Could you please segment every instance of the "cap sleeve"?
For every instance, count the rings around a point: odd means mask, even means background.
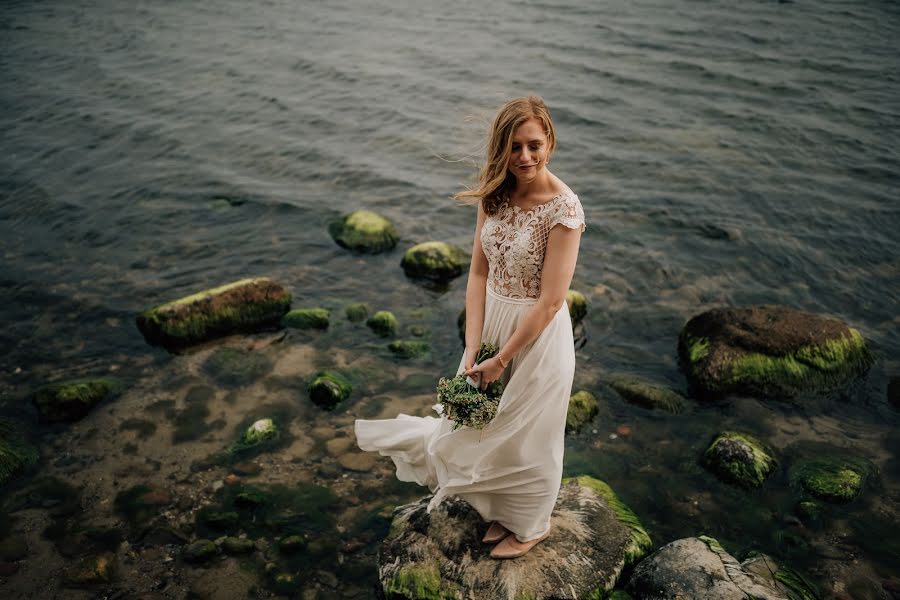
[[[554,215],[551,221],[551,228],[558,224],[562,224],[568,228],[579,229],[583,232],[586,228],[583,208],[577,196],[573,194],[566,197],[560,202]]]

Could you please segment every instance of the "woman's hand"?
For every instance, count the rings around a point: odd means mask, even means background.
[[[504,369],[498,358],[494,357],[465,370],[462,374],[477,379],[480,377],[480,389],[485,390],[489,384],[498,379],[502,374]]]

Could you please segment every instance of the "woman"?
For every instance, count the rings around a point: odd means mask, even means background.
[[[492,124],[485,163],[476,188],[456,195],[479,206],[466,294],[466,348],[457,372],[479,381],[482,388],[499,378],[506,383],[495,418],[480,431],[466,426],[455,430],[447,418],[401,416],[391,420],[356,420],[355,431],[359,448],[392,457],[400,480],[427,485],[435,494],[428,507],[429,512],[450,494],[466,499],[491,525],[483,539],[487,543],[500,542],[490,551],[493,558],[514,558],[522,555],[550,534],[550,518],[561,482],[565,422],[575,365],[573,334],[565,299],[576,263],[584,216],[578,197],[546,167],[556,144],[555,128],[542,98],[532,96],[512,100],[501,107]],[[494,357],[477,365],[473,361],[482,342],[495,344],[501,349]]]

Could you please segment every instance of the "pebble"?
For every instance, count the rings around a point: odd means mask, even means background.
[[[617,427],[616,432],[619,435],[624,437],[629,436],[632,432],[632,427],[626,424],[622,424]]]
[[[609,440],[614,440],[618,438],[618,435],[614,433],[609,434]]]
[[[224,483],[230,486],[238,485],[241,481],[240,477],[235,474],[231,473],[224,478]]]

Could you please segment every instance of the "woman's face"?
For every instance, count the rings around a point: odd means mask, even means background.
[[[545,166],[548,156],[548,140],[541,124],[537,119],[531,118],[515,129],[512,138],[512,146],[507,168],[516,178],[519,183],[531,182]]]

